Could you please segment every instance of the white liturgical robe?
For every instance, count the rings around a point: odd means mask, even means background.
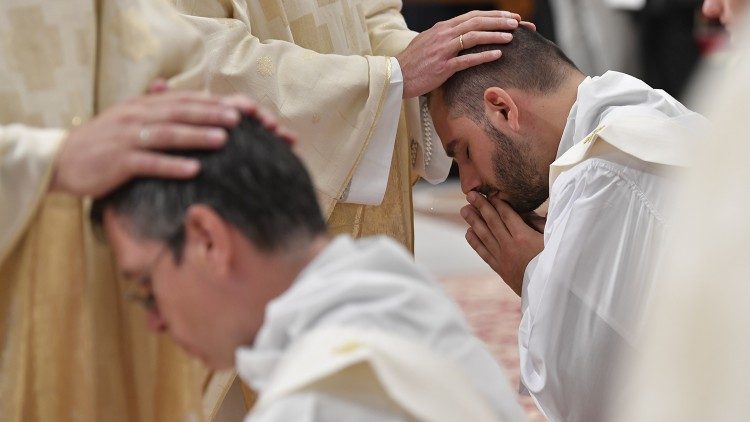
[[[344,235],[334,239],[300,275],[289,289],[267,306],[264,323],[252,346],[239,348],[236,353],[237,371],[244,381],[260,392],[258,403],[247,419],[251,421],[293,420],[382,421],[423,419],[411,410],[420,408],[433,411],[430,407],[448,409],[439,420],[449,420],[448,413],[463,415],[470,419],[485,406],[490,420],[509,421],[523,420],[521,409],[501,367],[473,334],[456,307],[437,283],[419,270],[406,250],[386,237],[374,237],[356,241]],[[351,383],[336,377],[342,371],[320,369],[340,366],[350,353],[359,356],[354,364],[367,359],[373,372],[368,378],[376,383]],[[345,338],[350,330],[374,334],[354,343]],[[431,372],[419,369],[441,360],[446,364]],[[449,390],[467,393],[466,399],[436,392]],[[385,335],[393,338],[393,342],[369,342]],[[334,356],[326,357],[325,348],[336,344]],[[416,352],[398,353],[404,343]],[[349,369],[361,376],[362,366]],[[338,330],[344,335],[320,335]],[[420,382],[426,372],[431,382]],[[415,360],[415,354],[424,355],[424,360]],[[453,384],[466,386],[458,390],[453,389]],[[300,344],[309,346],[306,352],[300,349]],[[389,372],[388,367],[403,369]]]
[[[527,267],[522,290],[522,319],[519,330],[519,341],[522,382],[546,417],[553,421],[599,421],[605,406],[616,397],[612,382],[622,357],[634,350],[644,311],[654,279],[654,264],[660,257],[662,244],[669,226],[666,216],[678,166],[687,165],[684,159],[692,145],[686,135],[681,139],[670,136],[703,126],[703,118],[687,109],[663,91],[653,89],[637,79],[621,73],[607,72],[602,77],[586,78],[580,85],[561,140],[557,159],[550,168],[550,204],[544,236],[544,249]]]

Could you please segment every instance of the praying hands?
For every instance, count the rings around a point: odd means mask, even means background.
[[[470,226],[466,234],[466,239],[470,245],[477,253],[503,280],[515,293],[521,296],[524,272],[530,261],[544,249],[543,233],[543,219],[535,214],[526,219],[520,215],[505,202],[495,197],[486,198],[477,192],[471,192],[466,196],[470,204],[462,208],[461,215]]]

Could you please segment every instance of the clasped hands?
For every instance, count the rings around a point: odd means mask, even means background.
[[[521,296],[523,278],[526,268],[531,260],[543,250],[544,246],[543,234],[544,228],[544,219],[533,212],[522,215],[518,214],[508,203],[495,197],[486,198],[477,192],[471,192],[466,196],[469,204],[461,209],[461,215],[469,225],[466,235],[466,239],[470,245],[477,253],[504,281],[517,295]]]
[[[462,50],[485,44],[508,44],[512,39],[512,33],[503,31],[512,31],[520,25],[535,29],[534,23],[522,21],[520,15],[505,11],[473,11],[439,23],[415,37],[405,50],[395,56],[401,68],[404,82],[403,98],[411,98],[426,94],[441,86],[447,79],[455,73],[473,66],[498,59],[502,53],[498,50],[494,50],[458,56]]]

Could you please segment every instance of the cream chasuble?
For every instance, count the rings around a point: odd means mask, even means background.
[[[207,84],[212,91],[220,93],[243,93],[251,96],[282,117],[283,124],[300,134],[299,151],[311,174],[331,230],[336,233],[347,233],[357,237],[373,234],[384,234],[395,238],[412,250],[413,242],[413,222],[411,204],[411,187],[414,181],[411,175],[412,158],[421,160],[423,153],[417,138],[421,137],[422,129],[419,119],[407,129],[405,115],[402,111],[385,197],[380,207],[340,203],[347,187],[367,145],[371,140],[381,113],[391,74],[390,58],[405,49],[416,34],[408,30],[400,12],[401,2],[397,0],[289,0],[172,0],[206,35],[208,56]],[[406,107],[419,108],[417,98],[406,102]]]
[[[164,2],[141,0],[3,0],[0,7],[0,133],[0,340],[0,420],[11,421],[201,421],[201,389],[206,377],[205,369],[188,358],[166,337],[158,338],[147,331],[143,312],[122,300],[125,286],[118,282],[109,251],[92,236],[83,201],[63,194],[46,194],[52,163],[66,129],[81,123],[118,100],[143,92],[151,80],[157,76],[172,77],[176,85],[199,86],[195,73],[180,73],[188,69],[200,70],[199,63],[189,58],[201,55],[202,44],[195,30]]]

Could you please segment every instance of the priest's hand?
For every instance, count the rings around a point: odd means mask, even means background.
[[[500,51],[496,50],[458,56],[460,51],[482,44],[506,44],[512,40],[512,33],[496,31],[512,31],[521,24],[533,29],[533,24],[521,21],[520,15],[504,11],[472,11],[449,20],[437,23],[431,28],[417,35],[407,48],[396,56],[404,78],[403,98],[411,98],[426,94],[439,87],[451,76],[455,73],[473,66],[498,59],[501,55]]]
[[[101,196],[132,178],[141,176],[183,179],[194,177],[199,171],[200,164],[197,160],[164,154],[159,150],[178,149],[215,149],[224,145],[227,135],[224,129],[235,126],[240,121],[240,110],[251,113],[257,109],[251,100],[246,99],[212,96],[201,92],[174,91],[148,94],[116,104],[69,133],[56,160],[50,190],[62,191],[81,196]]]
[[[521,216],[517,213],[505,202],[496,198],[487,199],[477,192],[471,192],[466,196],[470,204],[461,209],[461,214],[470,226],[467,231],[466,238],[469,244],[478,254],[503,280],[515,293],[521,296],[523,277],[527,266],[531,260],[544,249],[543,234],[527,224]]]

